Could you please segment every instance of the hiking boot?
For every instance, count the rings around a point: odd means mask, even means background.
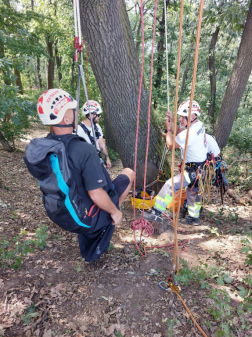
[[[162,213],[159,211],[153,208],[148,211],[144,213],[144,219],[148,220],[149,221],[163,222],[163,220],[161,216],[162,216]]]
[[[199,226],[200,224],[199,219],[197,218],[192,217],[189,215],[187,215],[187,217],[179,222],[182,224],[186,224],[188,225]]]
[[[179,219],[184,219],[186,217],[187,209],[186,207],[182,206],[181,208],[180,206]]]

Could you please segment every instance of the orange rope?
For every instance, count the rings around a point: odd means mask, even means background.
[[[200,326],[198,324],[188,308],[185,303],[181,296],[180,296],[178,292],[176,292],[177,295],[181,301],[184,306],[186,310],[190,316],[192,320],[198,329],[204,337],[208,337],[207,336]]]
[[[191,92],[189,110],[188,121],[192,120],[191,119],[191,115],[192,103],[194,95],[196,79],[197,68],[198,58],[199,43],[200,39],[201,26],[204,0],[201,0],[199,11],[199,14],[197,32],[195,50],[194,66],[193,71],[192,85]],[[182,178],[183,180],[185,168],[185,163],[187,150],[189,134],[190,126],[190,122],[188,122],[187,127],[187,131],[183,159],[181,171],[181,175],[180,196],[182,195],[183,183]],[[176,129],[177,113],[177,100],[176,98],[175,105],[174,127],[173,144],[173,158],[174,160],[175,144],[175,139],[176,135],[175,131]],[[173,270],[177,272],[179,271],[179,255],[174,252]],[[174,222],[174,226],[177,231],[177,224],[179,213],[180,212],[177,212],[175,221]],[[179,199],[178,210],[180,209],[181,203],[181,196]],[[173,209],[173,217],[175,212],[174,207]],[[174,190],[174,189],[172,185],[172,190]],[[177,264],[177,269],[176,266],[176,262]],[[176,237],[177,239],[177,234]]]
[[[181,52],[182,38],[182,34],[183,16],[184,0],[181,0],[180,21],[179,42],[178,52],[177,69],[176,88],[175,101],[174,132],[173,138],[172,155],[172,188],[173,210],[173,214],[174,236],[174,250],[173,271],[174,273],[179,271],[179,253],[178,248],[177,227],[177,217],[175,220],[175,204],[174,199],[175,201],[174,194],[174,174],[175,152],[175,140],[177,129],[177,113],[178,91],[179,82],[180,64]],[[179,199],[179,206],[178,210],[180,209],[181,197]],[[180,191],[180,196],[182,195],[182,191]],[[177,264],[177,269],[176,267]]]

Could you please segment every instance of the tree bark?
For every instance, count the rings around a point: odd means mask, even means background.
[[[22,96],[23,94],[23,89],[22,84],[20,71],[19,70],[15,68],[14,71],[14,73],[16,77],[15,81],[15,85],[19,87],[19,92]]]
[[[136,128],[136,117],[140,76],[140,66],[126,9],[124,0],[80,0],[80,6],[82,31],[89,57],[90,62],[103,100],[104,113],[107,117],[108,124],[116,142],[116,146],[124,167],[134,168]],[[152,182],[156,177],[163,149],[163,145],[156,121],[152,113],[151,120],[147,181]],[[138,183],[142,183],[143,175],[143,164],[145,159],[146,147],[147,122],[148,100],[148,93],[144,85],[141,94],[140,125],[138,145],[138,172],[137,170]],[[168,166],[166,168],[168,172]]]
[[[5,138],[2,132],[1,131],[0,129],[0,141],[3,146],[5,151],[12,152],[13,152],[13,149]]]
[[[166,0],[166,5],[163,9],[163,11],[162,18],[157,27],[157,28],[159,32],[159,40],[157,46],[157,57],[156,74],[154,83],[154,87],[158,89],[160,88],[162,79],[164,66],[163,64],[165,48],[165,12],[169,3],[169,0]],[[154,106],[156,109],[157,105],[157,103],[155,100],[154,102]]]
[[[54,78],[54,64],[53,47],[53,41],[51,37],[50,36],[46,36],[46,40],[47,52],[49,55],[49,57],[47,63],[47,70],[46,74],[47,80],[47,89],[51,89],[54,88],[53,82]]]
[[[73,56],[72,60],[71,73],[71,86],[74,87],[74,74],[75,64],[75,60]]]
[[[212,38],[210,43],[209,52],[209,63],[210,79],[211,93],[210,104],[208,110],[208,114],[211,118],[212,125],[214,128],[214,114],[216,95],[216,79],[215,60],[215,49],[218,38],[218,36],[220,29],[218,26],[215,31],[212,35]]]
[[[187,64],[186,67],[184,71],[181,84],[181,88],[180,90],[181,94],[183,93],[185,86],[185,81],[186,81],[189,69],[189,67]]]
[[[252,68],[252,55],[251,51],[252,47],[252,1],[251,1],[247,18],[241,40],[237,56],[230,79],[223,99],[218,117],[215,126],[214,130],[214,134],[219,144],[220,148],[223,148],[227,143],[239,105],[246,87]]]
[[[61,60],[62,58],[58,56],[58,49],[56,44],[55,49],[55,57],[57,68],[58,76],[59,84],[62,78],[62,74],[60,69],[61,65]]]
[[[37,70],[37,74],[38,82],[39,89],[42,89],[42,80],[40,70],[40,59],[41,58],[37,57],[37,68],[36,66]]]

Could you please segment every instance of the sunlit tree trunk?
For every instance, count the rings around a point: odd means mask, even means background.
[[[14,69],[14,73],[16,77],[15,82],[16,86],[20,87],[19,88],[19,92],[22,96],[23,94],[23,88],[22,84],[20,71],[18,69]]]
[[[49,57],[47,63],[47,69],[46,73],[47,81],[47,89],[52,89],[54,86],[53,82],[54,78],[54,63],[53,46],[53,41],[51,37],[50,36],[46,36],[46,40],[47,52],[49,55]]]
[[[224,96],[214,130],[214,134],[221,148],[223,148],[227,143],[239,105],[246,87],[252,68],[252,52],[251,54],[252,46],[252,1],[251,1],[247,18],[241,40],[237,56],[230,79]]]
[[[55,57],[57,68],[58,78],[59,82],[59,84],[62,78],[62,74],[60,69],[61,65],[61,58],[58,54],[58,49],[56,45],[55,48]]]
[[[210,79],[211,91],[211,95],[210,102],[208,110],[208,114],[211,118],[212,125],[214,126],[214,114],[216,95],[216,78],[215,59],[215,49],[218,38],[219,31],[219,27],[217,27],[215,31],[212,35],[212,37],[209,49],[209,63]]]
[[[36,60],[37,61],[36,68],[37,72],[38,84],[40,90],[42,87],[42,80],[40,70],[40,59],[38,56]]]

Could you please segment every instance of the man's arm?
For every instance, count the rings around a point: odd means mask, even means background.
[[[122,218],[122,214],[113,203],[107,193],[103,188],[100,188],[88,191],[88,193],[93,202],[100,208],[102,209],[111,215],[112,221],[113,219],[112,224],[116,225],[120,224]]]
[[[101,137],[98,142],[99,142],[99,144],[101,152],[103,152],[104,153],[106,158],[107,168],[110,169],[111,167],[111,163],[108,153],[105,142],[103,137]]]
[[[174,125],[174,121],[173,116],[171,112],[167,112],[167,118],[165,122],[165,126],[167,130],[166,137],[166,141],[167,147],[171,150],[173,146],[173,141]],[[179,148],[180,147],[175,141],[175,148]],[[172,115],[172,119],[171,117]],[[178,127],[177,130],[178,131]],[[176,133],[178,134],[178,132]]]

